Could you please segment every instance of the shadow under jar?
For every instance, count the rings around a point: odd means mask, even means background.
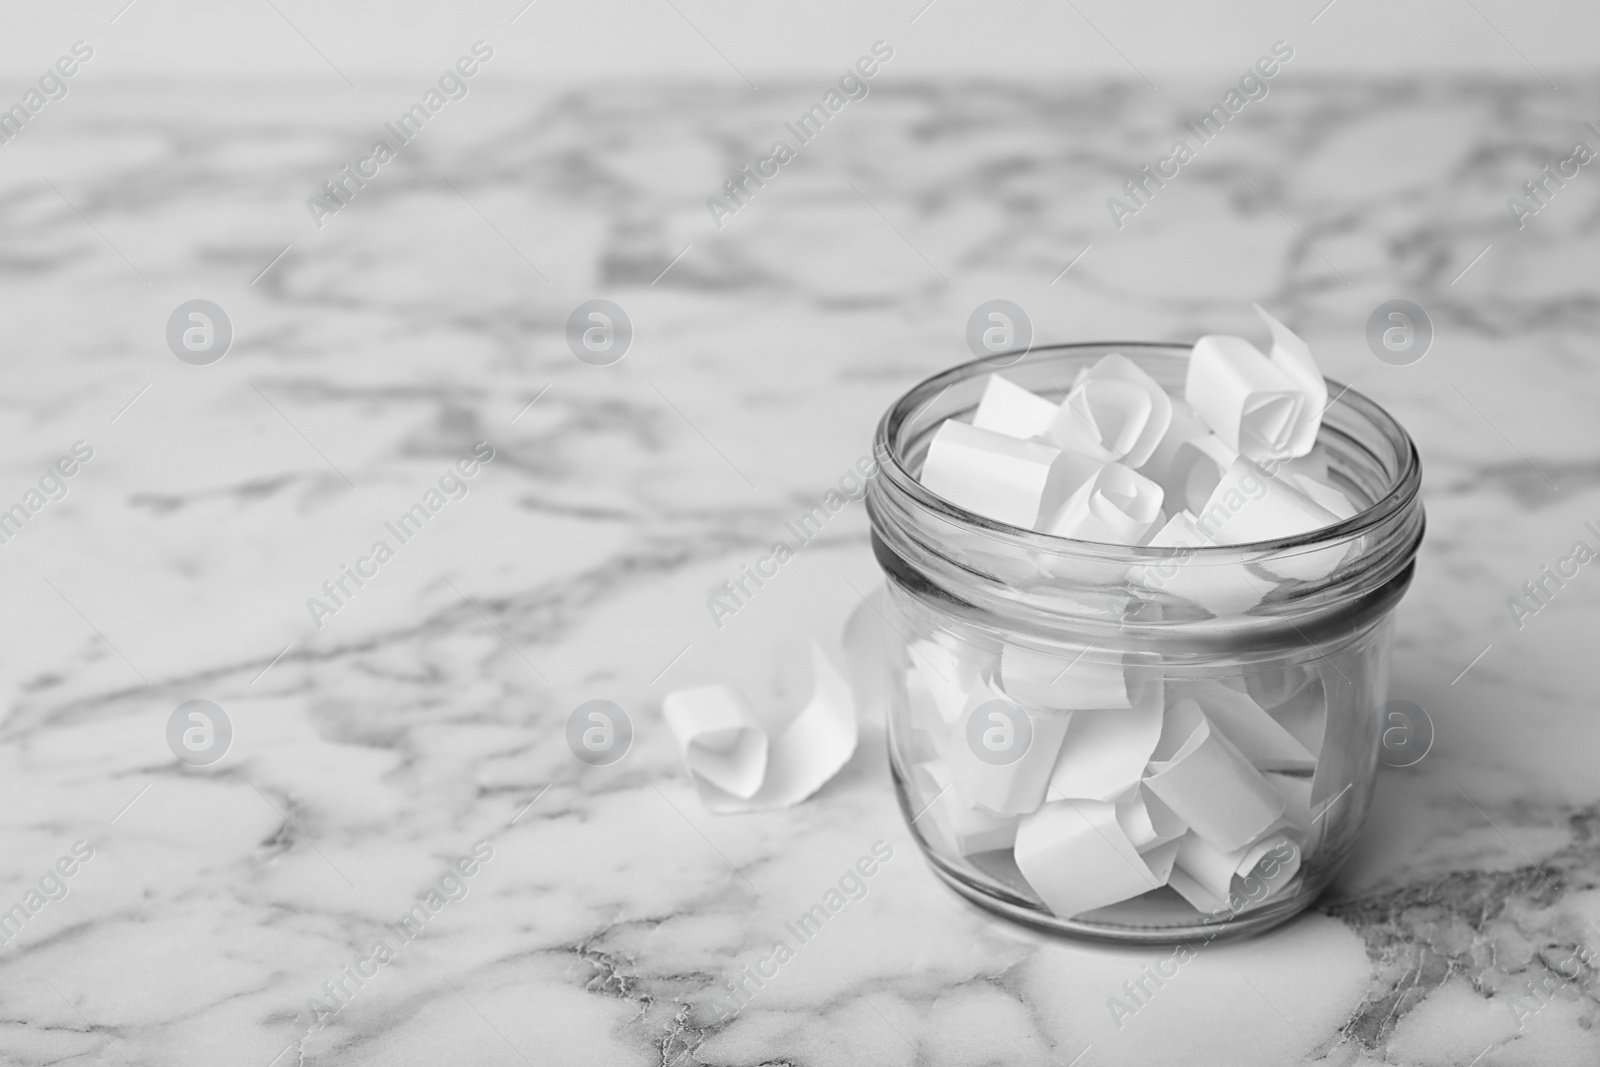
[[[1354,516],[1309,534],[1257,543],[1186,550],[1091,543],[1033,532],[976,515],[924,489],[917,480],[931,438],[943,419],[971,415],[991,371],[1054,401],[1062,399],[1079,370],[1116,351],[1133,360],[1173,395],[1181,397],[1189,348],[1136,343],[1068,345],[1034,349],[1011,367],[980,361],[959,366],[917,385],[891,407],[877,429],[875,448],[882,464],[867,493],[874,552],[887,577],[890,761],[902,811],[933,869],[955,890],[994,912],[1049,930],[1108,940],[1166,942],[1258,932],[1285,921],[1310,904],[1334,877],[1354,845],[1372,798],[1388,682],[1393,609],[1407,588],[1424,525],[1416,447],[1392,417],[1362,395],[1333,383],[1317,441],[1328,457],[1328,480],[1359,508]]]

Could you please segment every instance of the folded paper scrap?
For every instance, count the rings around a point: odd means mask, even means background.
[[[718,814],[777,809],[793,805],[812,795],[844,767],[856,749],[858,735],[855,701],[850,687],[814,641],[811,648],[815,684],[813,694],[800,712],[775,734],[769,734],[738,691],[726,685],[713,684],[673,691],[663,699],[663,716],[676,741],[704,806]]]
[[[1201,913],[1243,913],[1297,890],[1304,857],[1318,847],[1335,777],[1319,758],[1326,746],[1328,688],[1319,667],[1297,663],[1254,668],[1221,679],[1171,672],[1139,656],[1063,647],[1054,650],[1004,643],[997,654],[972,645],[924,638],[912,649],[906,671],[916,734],[933,740],[920,748],[911,776],[924,805],[914,824],[936,848],[964,856],[1007,849],[1026,882],[1053,913],[1068,919],[1167,887]],[[995,706],[1005,700],[1028,717],[1029,745],[1021,758],[998,766],[972,752],[970,719]]]
[[[960,507],[997,522],[1057,536],[1100,543],[1187,549],[1268,541],[1321,529],[1356,514],[1358,505],[1329,481],[1327,455],[1316,443],[1329,392],[1306,342],[1257,305],[1272,338],[1269,354],[1239,336],[1205,336],[1193,345],[1181,398],[1169,394],[1131,359],[1113,352],[1081,371],[1063,400],[1051,402],[997,373],[989,376],[970,422],[947,418],[934,433],[920,475],[922,485]],[[1201,567],[1136,567],[1128,576],[1134,584],[1192,601],[1213,614],[1238,613],[1257,605],[1282,580],[1318,580],[1344,559],[1341,546],[1261,564],[1264,575],[1212,573]],[[1106,584],[1124,576],[1088,570]]]

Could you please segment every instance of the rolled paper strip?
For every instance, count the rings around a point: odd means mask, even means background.
[[[1315,530],[1338,521],[1337,517],[1284,480],[1268,476],[1243,457],[1226,472],[1202,514],[1196,520],[1202,531],[1220,544],[1238,544],[1286,537]],[[1312,580],[1322,578],[1337,568],[1351,549],[1347,542],[1324,547],[1274,555],[1255,561],[1258,568],[1276,577]]]
[[[1278,539],[1308,532],[1337,521],[1335,516],[1285,481],[1271,477],[1248,459],[1241,458],[1229,467],[1196,519],[1199,528],[1217,544],[1230,545]]]
[[[1196,910],[1207,915],[1222,915],[1230,911],[1229,900],[1218,898],[1176,864],[1169,875],[1168,885]]]
[[[680,746],[702,802],[715,813],[767,810],[794,805],[812,794],[835,775],[853,755],[859,736],[853,695],[847,682],[813,641],[811,651],[815,690],[805,706],[769,741],[767,731],[757,724],[738,694],[724,686],[705,686],[669,693],[663,703],[664,716]],[[757,789],[747,794],[757,747],[747,738],[750,729],[759,734],[765,753]]]
[[[974,513],[1015,526],[1032,529],[1038,518],[1040,501],[1059,450],[1049,445],[1023,440],[953,420],[943,421],[930,443],[920,479],[925,488]]]
[[[1235,850],[1223,852],[1192,832],[1178,842],[1176,868],[1184,877],[1173,876],[1169,882],[1199,911],[1214,912],[1230,906],[1230,901],[1239,900],[1258,906],[1273,897],[1291,881],[1300,868],[1301,858],[1299,845],[1285,834],[1275,833]]]
[[[1115,805],[1105,802],[1069,800],[1049,803],[1020,821],[1013,855],[1018,868],[1045,905],[1057,916],[1067,918],[1141,895],[1166,884],[1176,850],[1171,842],[1142,856],[1117,823]]]
[[[1229,852],[1258,838],[1283,812],[1286,802],[1220,731],[1214,730],[1193,700],[1179,700],[1169,712],[1144,784],[1196,833],[1216,848]],[[1187,731],[1187,737],[1172,751],[1172,742]]]
[[[1145,787],[1138,785],[1116,800],[1117,821],[1136,848],[1145,853],[1157,846],[1176,841],[1184,835],[1188,829],[1179,818]]]
[[[1045,518],[1042,532],[1087,541],[1131,545],[1141,540],[1159,515],[1164,493],[1160,486],[1120,463],[1107,463],[1073,492],[1054,514]]]
[[[1120,354],[1110,353],[1080,374],[1049,428],[1050,436],[1059,446],[1105,460],[1122,462],[1136,469],[1147,461],[1168,428],[1172,415],[1172,401],[1163,388],[1136,364]]]
[[[1269,771],[1310,772],[1316,767],[1316,757],[1307,747],[1249,696],[1211,680],[1168,681],[1168,700],[1193,699],[1210,722],[1220,730],[1258,770]]]
[[[1019,819],[995,816],[966,801],[953,786],[948,767],[941,760],[920,764],[914,771],[925,792],[934,799],[923,802],[927,805],[922,813],[914,815],[913,823],[932,830],[959,854],[968,855],[1013,847]]]
[[[663,716],[680,749],[690,772],[736,798],[748,799],[758,791],[766,774],[769,738],[738,692],[725,685],[714,684],[674,691],[663,699]]]
[[[1328,400],[1327,385],[1306,343],[1286,326],[1256,303],[1254,308],[1272,333],[1271,363],[1293,382],[1304,398],[1299,417],[1291,432],[1287,455],[1294,457],[1304,456],[1313,449]]]
[[[996,700],[1012,703],[986,683],[981,683],[969,698],[968,706],[951,729],[946,750],[956,787],[965,799],[1000,815],[1021,815],[1037,809],[1043,801],[1050,776],[1071,716],[1065,712],[1030,714],[1021,708],[1015,709],[1028,717],[1029,745],[1019,758],[1009,764],[995,764],[979,758],[970,743],[969,723],[973,716],[987,714],[985,706]]]
[[[1288,473],[1287,478],[1291,485],[1335,516],[1339,520],[1347,519],[1357,513],[1358,507],[1341,491],[1307,475]]]
[[[1170,426],[1148,461],[1139,471],[1162,487],[1165,506],[1169,512],[1185,509],[1197,510],[1204,506],[1225,471],[1237,457],[1237,453],[1223,442],[1187,404],[1175,404]]]
[[[1073,716],[1045,794],[1048,801],[1067,799],[1112,800],[1138,786],[1161,734],[1163,718],[1161,685],[1145,685],[1138,706],[1124,709],[1076,711]]]
[[[1210,334],[1197,340],[1192,350],[1185,385],[1185,400],[1230,449],[1253,458],[1283,457],[1290,455],[1307,400],[1295,381],[1244,338]]]
[[[1275,583],[1261,578],[1238,564],[1208,565],[1194,558],[1191,552],[1179,552],[1160,562],[1135,566],[1128,570],[1129,580],[1151,591],[1164,591],[1189,601],[1218,616],[1240,614],[1260,603],[1275,587]],[[1214,544],[1200,528],[1193,515],[1181,510],[1171,517],[1163,527],[1146,542],[1148,546],[1192,550],[1208,547]]]
[[[1071,496],[1096,477],[1105,466],[1107,461],[1068,450],[1062,450],[1054,462],[1041,497],[1039,512],[1040,521],[1056,514]]]
[[[1020,439],[1032,438],[1045,434],[1057,413],[1058,405],[1041,397],[997,374],[990,374],[971,423],[976,427]]]
[[[1026,707],[1043,710],[1095,710],[1133,707],[1142,687],[1153,684],[1160,693],[1160,668],[1123,653],[1111,652],[1091,646],[1076,648],[1064,646],[1050,653],[1007,642],[1001,652],[999,678],[1007,697]]]

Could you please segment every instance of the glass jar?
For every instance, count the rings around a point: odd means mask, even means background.
[[[934,871],[954,889],[992,911],[1038,927],[1113,941],[1171,942],[1263,931],[1305,909],[1330,882],[1352,849],[1374,791],[1393,630],[1392,610],[1408,586],[1424,526],[1418,454],[1398,423],[1369,399],[1334,382],[1312,459],[1358,509],[1354,516],[1309,534],[1252,544],[1179,549],[1098,544],[1032,532],[971,513],[923,489],[917,479],[930,439],[944,418],[970,414],[991,371],[1052,400],[1062,399],[1078,371],[1114,351],[1129,357],[1173,394],[1181,397],[1189,349],[1161,344],[1078,344],[1035,349],[1012,366],[973,361],[926,380],[901,397],[880,421],[874,446],[883,466],[867,492],[874,552],[887,577],[890,762],[902,811]]]

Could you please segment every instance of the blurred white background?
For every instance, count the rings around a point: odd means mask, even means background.
[[[0,38],[1,89],[17,92],[72,39],[85,38],[104,50],[96,58],[97,74],[183,80],[213,77],[339,80],[331,65],[359,86],[365,78],[430,72],[476,37],[516,43],[500,61],[499,75],[562,83],[676,76],[713,80],[778,78],[829,73],[877,36],[905,45],[895,77],[972,76],[1147,77],[1159,86],[1163,77],[1230,73],[1281,36],[1299,49],[1298,74],[1466,69],[1558,75],[1591,62],[1600,30],[1600,5],[1574,0],[1411,0],[1402,4],[1363,0],[1309,0],[1190,3],[1179,0],[988,0],[825,0],[785,4],[708,0],[503,0],[442,3],[353,1],[332,5],[305,0],[132,0],[96,0],[90,4],[11,5]]]

